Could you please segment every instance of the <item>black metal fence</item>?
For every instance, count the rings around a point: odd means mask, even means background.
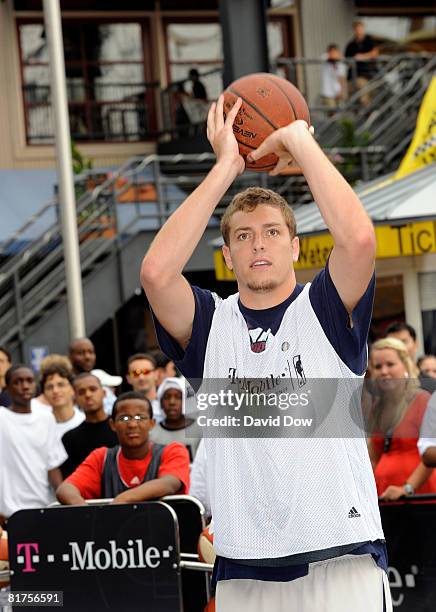
[[[95,141],[124,142],[141,141],[156,137],[157,130],[155,100],[155,93],[160,84],[154,83],[95,83],[91,85],[67,83],[71,135],[74,141]],[[49,85],[27,85],[23,86],[27,141],[30,144],[48,144],[54,141],[54,122]]]

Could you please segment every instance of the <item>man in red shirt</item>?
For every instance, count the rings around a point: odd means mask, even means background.
[[[139,392],[129,392],[121,395],[114,404],[110,424],[118,437],[119,445],[111,449],[104,447],[93,450],[80,466],[62,484],[57,490],[57,498],[64,505],[85,505],[85,499],[113,498],[113,503],[134,503],[178,493],[183,494],[189,491],[189,455],[186,447],[176,442],[163,446],[149,442],[149,433],[155,423],[150,401]]]

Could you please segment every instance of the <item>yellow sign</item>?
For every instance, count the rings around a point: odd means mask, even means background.
[[[430,163],[436,161],[436,77],[433,77],[421,105],[416,124],[415,132],[411,143],[395,175],[395,179],[399,179],[416,170]]]
[[[399,225],[376,226],[375,230],[377,242],[377,259],[398,257],[413,256],[436,252],[436,221],[424,221]],[[328,232],[319,235],[300,238],[300,253],[299,260],[293,265],[296,270],[303,269],[320,268],[324,266],[333,246],[333,238]],[[235,280],[233,273],[227,268],[221,250],[216,250],[214,254],[215,264],[215,271],[217,280]]]

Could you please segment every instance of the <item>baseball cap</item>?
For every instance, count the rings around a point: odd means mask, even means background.
[[[114,387],[121,385],[122,381],[122,376],[112,375],[108,374],[107,372],[101,369],[92,369],[91,374],[95,375],[100,381],[103,386]]]

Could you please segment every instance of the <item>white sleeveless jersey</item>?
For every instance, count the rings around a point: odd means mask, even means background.
[[[335,437],[289,438],[205,438],[208,478],[215,534],[214,545],[218,555],[232,559],[270,559],[384,538],[380,518],[374,477],[364,437],[356,435],[356,425],[350,415],[349,398],[343,392],[338,394],[323,426],[337,433]],[[204,368],[204,379],[226,379],[231,374],[238,377],[262,378],[281,377],[286,370],[286,364],[298,362],[297,368],[301,379],[319,378],[342,379],[353,381],[355,389],[357,376],[341,360],[328,340],[310,304],[308,283],[286,311],[279,329],[262,353],[252,353],[246,323],[238,306],[238,293],[217,303],[208,339]]]

